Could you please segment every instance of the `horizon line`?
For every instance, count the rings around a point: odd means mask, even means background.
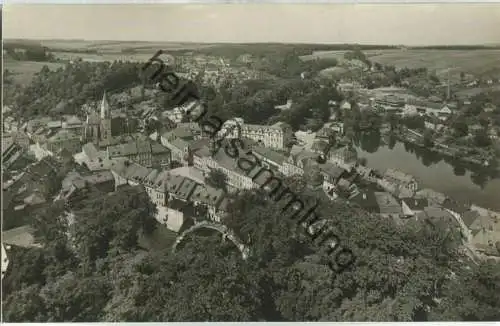
[[[476,46],[489,47],[496,47],[500,46],[500,43],[486,43],[464,44],[457,43],[451,44],[424,44],[416,45],[380,43],[382,44],[374,43],[359,43],[355,42],[351,43],[331,42],[333,43],[325,42],[279,42],[273,41],[251,42],[222,41],[210,42],[180,41],[170,40],[172,41],[148,40],[116,40],[102,39],[56,38],[8,38],[4,37],[4,43],[7,41],[14,41],[18,40],[27,41],[65,41],[69,42],[73,41],[94,42],[116,42],[118,43],[122,42],[151,43],[165,43],[188,44],[219,45],[219,44],[228,45],[234,44],[235,45],[271,44],[286,45],[342,45],[375,46],[402,47],[412,48],[419,47],[437,47],[441,46],[472,47]]]

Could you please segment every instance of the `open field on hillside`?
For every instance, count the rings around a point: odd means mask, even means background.
[[[85,61],[95,62],[108,61],[122,61],[141,62],[145,62],[154,55],[157,50],[151,49],[150,51],[143,53],[126,54],[124,53],[101,53],[97,54],[89,53],[67,52],[51,52],[55,57],[62,60],[75,60],[79,58]]]
[[[382,50],[380,51],[374,51],[380,54],[370,56],[370,60],[384,64],[390,64],[399,67],[408,67],[412,68],[424,66],[431,70],[436,70],[438,74],[444,72],[451,67],[450,73],[461,72],[471,73],[480,75],[485,74],[492,73],[500,74],[500,50],[409,50],[405,51],[397,50]],[[371,55],[376,53],[367,53]]]
[[[197,49],[211,47],[215,45],[209,44],[185,43],[161,42],[122,41],[98,41],[76,40],[26,40],[9,39],[5,40],[5,44],[15,44],[21,46],[25,45],[27,46],[40,45],[55,51],[60,50],[75,51],[96,50],[106,52],[119,52],[123,49],[135,49],[142,52],[143,50],[148,51],[160,49],[170,50]]]
[[[345,52],[348,52],[344,50],[336,50],[334,51],[314,51],[312,54],[308,55],[300,56],[300,59],[304,61],[308,61],[316,59],[323,59],[338,58],[336,59],[342,58]]]
[[[7,69],[14,74],[12,77],[15,82],[24,85],[28,84],[32,79],[35,73],[39,72],[45,64],[50,70],[55,70],[64,65],[61,63],[39,62],[26,61],[6,60],[4,63],[4,69]]]
[[[471,73],[477,75],[485,75],[490,76],[500,75],[500,50],[493,49],[475,50],[441,50],[415,49],[407,50],[391,49],[389,50],[376,50],[364,51],[370,60],[376,62],[383,64],[389,64],[400,68],[407,67],[411,68],[426,67],[430,70],[435,70],[438,75],[447,74],[448,69],[450,69],[450,75],[460,74],[460,72]],[[304,60],[335,58],[342,57],[346,51],[316,51],[311,55],[300,57]]]

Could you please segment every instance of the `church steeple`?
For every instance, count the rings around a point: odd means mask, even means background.
[[[104,91],[103,99],[102,99],[100,111],[101,119],[106,119],[110,118],[111,114],[110,113],[109,105],[107,100],[106,91]]]

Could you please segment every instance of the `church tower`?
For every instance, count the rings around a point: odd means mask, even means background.
[[[105,90],[101,104],[100,111],[100,140],[103,141],[108,142],[110,141],[112,137],[111,132],[111,114],[108,102],[107,99],[106,92]]]

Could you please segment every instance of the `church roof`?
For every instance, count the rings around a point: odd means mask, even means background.
[[[109,118],[110,116],[110,112],[109,105],[107,99],[106,92],[105,90],[101,104],[100,110],[101,114],[101,119]]]

